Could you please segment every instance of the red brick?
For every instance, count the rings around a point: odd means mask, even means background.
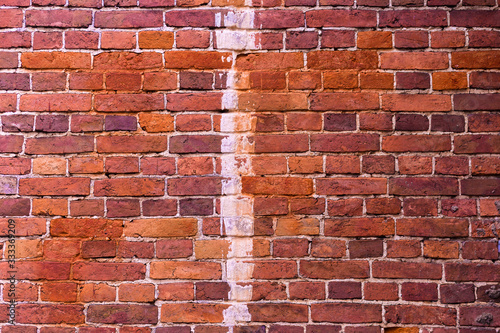
[[[288,212],[288,200],[285,198],[274,198],[256,197],[254,200],[254,214],[259,215],[286,215]]]
[[[452,26],[465,27],[499,27],[500,16],[498,12],[494,11],[488,11],[484,12],[476,10],[454,10],[450,12],[450,23]]]
[[[4,90],[29,90],[29,74],[19,73],[0,73],[0,88]]]
[[[18,67],[18,53],[12,52],[0,52],[0,57],[1,55],[0,62],[0,69],[13,69]],[[4,98],[7,98],[12,96],[14,95],[0,95],[1,96],[8,96]],[[6,107],[4,106],[2,105],[2,107]],[[5,103],[7,102],[2,102]]]
[[[310,32],[306,31],[306,32],[293,31],[291,32],[287,32],[286,39],[286,49],[312,49],[317,47],[318,43],[319,37],[317,32]]]
[[[402,299],[408,301],[438,301],[438,292],[436,283],[416,283],[408,282],[402,284],[401,291],[402,295]]]
[[[499,316],[499,311],[497,307],[489,306],[468,306],[466,307],[462,307],[460,313],[460,320],[459,318],[460,325],[486,326],[490,326],[494,327],[499,325],[498,314]]]
[[[196,282],[196,300],[228,300],[228,294],[230,290],[229,284],[226,282]]]
[[[164,193],[164,182],[162,179],[146,178],[122,178],[118,179],[96,180],[94,186],[94,192],[95,196],[162,196]]]
[[[192,10],[187,10],[167,11],[165,14],[165,23],[167,26],[180,27],[216,27],[215,16],[215,11],[210,10],[206,10],[190,9]]]
[[[46,261],[18,261],[16,264],[16,279],[23,280],[65,280],[69,279],[70,269],[70,264],[66,263]],[[7,261],[1,263],[0,267],[3,269],[0,272],[2,272],[1,276],[3,280],[7,280],[11,276],[8,273],[9,268]]]
[[[176,46],[179,48],[206,48],[210,46],[210,31],[185,30],[181,30],[176,32]]]
[[[146,269],[144,264],[138,263],[115,263],[93,262],[75,262],[72,268],[74,280],[92,280],[115,281],[122,281],[142,279],[144,278]]]
[[[359,198],[347,198],[349,199],[328,200],[328,216],[361,216],[363,209],[363,200]]]
[[[298,72],[300,71],[291,71],[288,75],[288,81],[289,89],[295,89],[299,90],[308,89],[316,89],[320,88],[321,84],[321,73],[316,71]]]
[[[291,68],[299,69],[303,67],[304,60],[302,54],[297,52],[290,53],[264,53],[241,55],[236,58],[236,69],[244,71],[247,70],[274,70],[293,69]]]
[[[98,240],[92,240],[90,241],[86,241],[82,242],[82,258],[111,258],[116,256],[116,241]]]
[[[292,152],[304,152],[309,150],[308,138],[307,135],[299,134],[278,134],[276,135],[257,135],[253,137],[254,145],[254,151],[257,153],[269,153]]]
[[[62,93],[60,94],[38,94],[22,95],[20,101],[19,107],[21,111],[37,111],[44,112],[48,110],[52,112],[61,112],[84,111],[90,111],[91,107],[91,94],[72,94]]]
[[[467,68],[479,69],[500,68],[499,51],[462,51],[460,52],[455,52],[451,53],[451,62],[452,68],[457,69],[469,69]]]
[[[364,283],[364,298],[367,300],[381,300],[396,301],[399,299],[398,292],[398,288],[397,284],[391,283]]]
[[[65,31],[65,45],[67,49],[98,49],[99,34],[97,32],[89,31]]]
[[[361,113],[359,116],[359,125],[361,130],[389,131],[391,131],[393,126],[392,123],[392,114],[368,113]]]
[[[219,323],[223,322],[223,311],[230,306],[229,305],[216,303],[170,303],[162,304],[161,313],[161,322],[172,323]]]
[[[83,324],[85,320],[83,305],[50,304],[20,304],[16,306],[16,323],[51,324]]]
[[[135,242],[131,241],[119,241],[117,248],[117,257],[126,258],[135,258],[133,257],[142,258],[153,258],[154,254],[154,244],[150,242],[145,242],[139,241]]]
[[[221,194],[221,178],[217,177],[198,177],[194,178],[190,177],[185,177],[181,178],[172,178],[167,182],[168,190],[168,194],[175,196],[198,195],[202,195],[206,196],[215,195]]]
[[[58,91],[66,89],[66,73],[33,73],[32,76],[32,89],[35,91]]]
[[[385,194],[387,190],[387,183],[386,179],[380,178],[331,178],[329,179],[317,179],[316,184],[317,188],[316,191],[318,194],[335,195],[360,194]]]
[[[470,199],[442,199],[442,211],[443,215],[450,216],[460,217],[469,216],[477,216],[476,204],[476,200]]]
[[[486,302],[490,302],[492,301],[497,303],[498,301],[498,297],[494,297],[497,295],[498,291],[498,285],[483,285],[485,286],[478,287],[477,290],[477,300],[479,301]],[[472,289],[472,298],[470,292],[471,291],[467,292],[468,296],[471,301],[474,301],[474,295],[475,297],[474,289],[473,285],[469,284],[465,285],[463,284],[454,284],[451,286],[465,286],[463,287],[464,289],[466,285],[469,289]]]
[[[183,239],[177,239],[173,240],[162,240],[157,242],[157,258],[185,258],[190,257],[193,253],[193,243],[191,240]],[[170,232],[171,235],[174,235],[174,233]],[[192,231],[191,234],[195,234]],[[196,227],[195,225],[192,226]]]
[[[222,95],[219,93],[203,93],[187,93],[167,94],[167,110],[174,111],[215,111],[222,110],[223,107],[222,102]]]
[[[355,35],[353,30],[322,30],[321,48],[334,48],[347,47],[351,47],[355,46]]]
[[[441,273],[442,271],[441,264],[435,263],[413,262],[383,261],[374,261],[372,268],[372,273],[374,278],[397,279],[441,279]]]
[[[382,306],[377,304],[342,303],[317,303],[311,305],[311,317],[314,322],[353,323],[377,323],[382,322]]]
[[[471,284],[444,284],[440,286],[441,301],[446,304],[467,303],[474,302],[475,298],[474,286]]]
[[[362,292],[361,291],[361,282],[328,282],[328,299],[361,299]]]
[[[470,88],[487,89],[500,89],[500,73],[483,71],[482,72],[476,71],[478,72],[471,72],[470,77]]]
[[[149,10],[151,11],[101,11],[96,13],[95,18],[95,26],[101,28],[135,28],[158,27],[162,26],[163,19],[161,11]]]
[[[40,293],[42,301],[61,302],[75,302],[77,298],[77,284],[69,282],[45,282],[41,287]]]
[[[197,228],[196,220],[192,218],[180,218],[176,219],[161,218],[157,219],[140,219],[125,223],[124,234],[130,237],[171,237],[194,236],[196,233],[196,226]]]
[[[296,281],[298,282],[290,282],[289,286],[290,296],[290,300],[297,299],[325,299],[325,286],[323,282]]]
[[[273,256],[276,257],[302,257],[307,256],[308,252],[309,243],[308,243],[307,239],[277,239],[273,241]]]
[[[282,111],[303,110],[307,109],[307,98],[306,94],[300,93],[245,93],[239,95],[238,106],[241,109],[249,111]]]
[[[63,44],[62,32],[35,32],[33,40],[33,50],[48,49],[57,49],[62,48]]]
[[[473,111],[479,110],[486,111],[490,111],[497,110],[500,103],[500,94],[461,94],[453,96],[456,110]]]
[[[392,32],[388,31],[362,31],[358,33],[357,40],[357,44],[358,48],[363,49],[381,49],[392,48]]]
[[[71,196],[78,195],[90,195],[90,178],[75,178],[53,177],[51,178],[29,178],[21,179],[19,183],[19,195],[59,195],[67,195]]]
[[[421,10],[417,11],[411,10],[393,10],[389,11],[380,12],[379,25],[382,27],[434,27],[447,26],[447,12],[443,10]]]
[[[396,72],[396,89],[430,89],[430,77],[428,73],[414,72]]]
[[[426,48],[429,46],[429,39],[428,32],[423,30],[418,30],[414,31],[396,31],[395,36],[395,48],[407,48],[409,49]]]
[[[436,158],[435,170],[437,174],[461,175],[467,175],[469,172],[469,162],[468,158],[459,156],[451,156],[449,157],[440,157]]]
[[[391,136],[384,136],[382,142],[382,150],[390,152],[418,152],[441,151],[447,151],[451,150],[451,140],[450,136],[442,135],[395,135]]]
[[[159,261],[151,263],[150,268],[151,269],[150,276],[153,279],[192,279],[196,280],[217,279],[221,279],[221,266],[219,263],[211,262],[205,262],[199,261],[195,262],[181,261]]]
[[[0,11],[0,28],[21,28],[23,24],[23,11],[20,9],[3,9],[1,10]]]
[[[369,269],[368,262],[364,261],[336,261],[332,260],[318,261],[301,260],[300,265],[300,274],[305,277],[313,279],[340,279],[361,278],[365,278],[369,276]]]
[[[173,45],[174,39],[174,33],[169,31],[140,31],[138,35],[139,39],[139,47],[142,49],[171,49]]]
[[[97,152],[103,153],[114,152],[120,152],[124,153],[127,152],[131,153],[150,152],[164,152],[167,148],[167,136],[158,136],[139,135],[135,136],[97,136]]]
[[[472,282],[476,281],[483,282],[493,282],[497,281],[500,277],[500,270],[498,269],[498,265],[491,263],[450,263],[445,265],[445,277],[447,281],[465,281]]]
[[[444,307],[430,306],[400,305],[391,305],[385,307],[386,311],[385,318],[389,323],[402,324],[421,324],[440,325],[451,326],[455,324],[457,316],[456,309]]]
[[[489,47],[498,47],[500,44],[500,33],[496,31],[482,30],[478,30],[472,31],[472,29],[469,33],[469,46],[474,48]]]
[[[0,112],[13,112],[16,110],[17,106],[17,99],[15,94],[0,94]],[[3,56],[1,52],[0,56]],[[0,65],[1,67],[1,62]]]
[[[21,59],[22,67],[30,69],[90,69],[91,61],[91,55],[88,53],[66,52],[30,52],[21,54]]]
[[[88,10],[73,10],[59,9],[57,10],[30,10],[26,11],[26,25],[29,26],[40,27],[75,28],[81,28],[90,26],[92,21],[92,13]]]
[[[396,198],[371,198],[366,200],[366,210],[367,214],[374,214],[378,215],[387,214],[391,214],[398,215],[401,209],[401,203],[400,199]]]
[[[308,26],[313,27],[375,27],[377,23],[376,12],[367,10],[325,10],[314,10],[306,12],[306,19]]]
[[[307,195],[312,193],[312,180],[309,179],[285,177],[287,178],[269,177],[264,178],[247,176],[242,178],[243,193],[260,194],[264,195],[268,194],[297,195]]]
[[[325,219],[325,236],[346,237],[367,237],[388,236],[394,234],[394,221],[390,218],[339,218],[335,219]]]
[[[127,302],[153,302],[155,298],[155,286],[152,284],[121,284],[119,287],[119,300]]]
[[[498,243],[494,241],[495,242],[475,241],[466,241],[462,247],[462,255],[464,259],[471,259],[471,260],[475,259],[498,260]]]
[[[157,306],[153,305],[122,304],[91,304],[88,309],[87,312],[88,321],[92,323],[123,324],[156,324],[158,321],[158,310]]]
[[[463,135],[455,138],[455,152],[459,154],[462,153],[497,153],[500,151],[498,147],[499,147],[500,137],[495,135]]]
[[[194,300],[194,284],[191,282],[181,282],[179,283],[175,283],[161,284],[158,286],[159,294],[158,298],[162,300],[178,301],[181,300]]]
[[[65,219],[61,218],[52,220],[51,227],[51,236],[70,237],[107,237],[118,238],[122,233],[122,222],[118,220],[94,219]]]
[[[378,89],[376,90],[385,89],[394,89],[394,75],[391,73],[369,72],[362,72],[360,75],[360,87],[366,89]]]
[[[304,218],[300,219],[294,218],[279,218],[276,227],[276,235],[281,236],[307,235],[319,235],[319,220],[314,218]]]
[[[149,69],[162,68],[162,57],[160,53],[154,52],[133,53],[131,52],[104,52],[94,56],[94,69],[99,70],[132,70]]]
[[[165,68],[172,69],[227,69],[231,67],[233,61],[232,54],[228,52],[206,51],[169,51],[165,53]],[[174,12],[179,14],[179,11]]]
[[[1,135],[0,138],[0,152],[3,153],[21,153],[24,140],[23,136],[14,135]]]
[[[296,323],[307,322],[308,318],[308,307],[304,304],[282,303],[272,304],[274,303],[254,304],[250,303],[248,306],[248,310],[253,319],[251,319],[260,322],[285,322]]]
[[[381,54],[381,69],[419,69],[423,70],[440,69],[448,69],[448,57],[447,53],[441,52],[388,52]]]
[[[318,152],[349,152],[372,151],[379,150],[379,134],[366,134],[362,133],[348,134],[341,133],[343,134],[315,134],[311,135],[311,150]]]
[[[259,10],[255,12],[254,25],[260,29],[274,29],[295,28],[304,26],[304,16],[302,12],[298,10]]]
[[[1,206],[0,211],[0,216],[26,216],[30,215],[30,200],[26,198],[2,198],[0,201]]]
[[[466,237],[469,233],[469,224],[467,220],[463,219],[432,218],[431,218],[421,218],[417,219],[398,219],[397,222],[398,234],[406,236],[429,237]]]
[[[411,155],[406,156],[399,156],[398,158],[399,172],[402,174],[428,174],[432,173],[432,161],[431,157],[423,156]]]
[[[72,216],[104,216],[104,200],[90,200],[76,200],[70,202],[70,211]]]
[[[107,302],[114,301],[116,297],[115,287],[113,287],[103,283],[96,284],[92,283],[85,283],[80,288],[80,300],[84,302]]]

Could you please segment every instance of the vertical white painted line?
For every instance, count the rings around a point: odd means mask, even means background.
[[[224,178],[220,203],[221,215],[221,223],[230,242],[229,252],[225,264],[225,280],[230,286],[229,299],[230,306],[223,313],[224,323],[232,333],[235,325],[251,322],[251,315],[248,309],[247,302],[252,300],[252,288],[250,284],[253,274],[254,265],[251,261],[253,254],[253,197],[242,194],[241,176],[251,174],[251,145],[248,138],[251,131],[251,116],[246,112],[241,112],[238,108],[238,94],[235,86],[237,72],[233,71],[228,73],[227,86],[222,98],[222,107],[229,112],[221,116],[221,132],[227,136],[221,143],[221,174]],[[233,51],[233,65],[236,59],[236,51],[255,50],[255,34],[247,30],[253,28],[253,13],[251,9],[228,12],[224,17],[225,30],[216,32],[217,48]]]

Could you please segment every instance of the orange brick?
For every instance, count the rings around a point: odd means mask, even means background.
[[[173,45],[174,39],[174,33],[169,31],[140,31],[139,34],[139,47],[142,49],[171,49]]]
[[[32,215],[46,215],[55,216],[59,215],[64,216],[68,215],[68,199],[63,199],[44,198],[40,199],[33,199],[32,204]]]
[[[155,286],[152,284],[120,284],[118,292],[119,300],[123,302],[153,302],[155,299]]]
[[[42,158],[37,158],[33,160],[33,173],[45,175],[61,175],[66,173],[66,160],[63,158],[59,158],[46,157]]]
[[[357,44],[358,48],[363,49],[383,49],[392,48],[392,32],[388,31],[363,31],[358,33],[358,37]]]
[[[450,90],[467,89],[467,74],[464,72],[436,72],[432,74],[433,89],[438,90]]]

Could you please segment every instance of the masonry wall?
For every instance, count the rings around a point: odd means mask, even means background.
[[[500,13],[496,0],[209,0],[0,0],[0,216],[0,280],[0,332],[5,333],[217,333],[221,332],[352,333],[498,333],[500,325],[500,266],[498,262],[500,218]],[[16,261],[7,261],[14,247]]]

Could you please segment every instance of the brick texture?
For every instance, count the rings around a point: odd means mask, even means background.
[[[5,333],[219,333],[314,333],[500,333],[500,270],[499,253],[500,207],[500,19],[499,0],[211,0],[0,0],[0,296],[0,332]],[[8,314],[11,298],[17,307]],[[17,283],[11,286],[12,269]]]

